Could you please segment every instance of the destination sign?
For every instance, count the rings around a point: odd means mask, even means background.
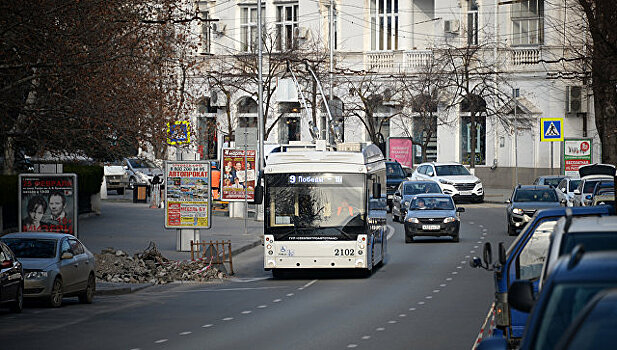
[[[288,184],[292,185],[297,184],[299,185],[304,184],[343,184],[343,175],[332,175],[328,174],[320,175],[311,175],[303,174],[301,175],[289,175],[288,180]]]

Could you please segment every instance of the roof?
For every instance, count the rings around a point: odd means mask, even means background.
[[[455,162],[426,162],[424,163],[418,164],[418,166],[427,165],[441,166],[444,165],[462,165],[462,164]]]
[[[450,198],[452,197],[448,194],[432,193],[424,193],[422,194],[417,194],[413,196],[416,197],[420,198],[424,197],[441,197]]]
[[[583,282],[606,281],[617,281],[617,252],[613,251],[604,251],[602,252],[594,252],[584,253],[580,261],[572,267],[568,266],[571,259],[571,255],[564,256],[559,259],[549,278],[554,283]]]
[[[584,207],[570,207],[569,208],[574,216],[579,215],[595,215],[593,214],[607,215],[610,213],[611,207],[609,206],[590,206]],[[551,208],[544,209],[540,211],[536,214],[538,218],[542,217],[555,216],[565,216],[566,207],[557,207]]]
[[[613,231],[617,233],[617,216],[603,216],[601,217],[585,217],[573,218],[570,228],[568,229],[568,233],[585,232],[593,231],[596,232],[609,232]]]
[[[516,187],[516,190],[522,189],[523,190],[536,190],[551,189],[554,187],[547,185],[520,185]]]
[[[71,234],[61,233],[36,232],[16,232],[14,233],[10,233],[1,237],[4,238],[29,238],[52,239],[59,239],[63,237],[68,237],[77,238]]]
[[[417,184],[424,183],[432,183],[437,184],[437,181],[431,180],[425,179],[427,180],[406,180],[402,183],[405,184],[406,184],[419,183]]]
[[[563,175],[541,175],[543,176],[538,176],[538,179],[557,178],[566,178],[569,176]]]

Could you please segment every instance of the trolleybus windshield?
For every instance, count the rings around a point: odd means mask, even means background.
[[[298,173],[296,174],[274,174],[266,176],[266,226],[270,234],[281,234],[292,238],[323,236],[355,239],[348,235],[361,233],[365,227],[366,217],[366,201],[365,178],[362,174],[318,173]]]

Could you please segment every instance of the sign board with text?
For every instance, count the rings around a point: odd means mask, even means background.
[[[579,175],[578,171],[581,166],[591,164],[592,162],[592,139],[564,139],[564,153],[563,151],[564,158],[564,172],[565,176],[578,177]]]
[[[389,139],[388,156],[390,159],[398,161],[402,165],[411,168],[413,167],[413,143],[412,138],[404,137],[390,137]]]
[[[209,229],[211,226],[211,196],[210,185],[211,169],[210,162],[206,161],[166,161],[165,166],[165,228],[203,229]]]
[[[34,231],[47,232],[69,233],[77,237],[78,193],[77,174],[19,174],[19,199],[18,203],[19,211],[19,226],[22,232],[30,232]]]

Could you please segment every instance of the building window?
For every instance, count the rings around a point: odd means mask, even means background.
[[[482,115],[476,115],[475,118],[476,129],[475,148],[475,165],[486,165],[486,117]],[[461,122],[462,159],[461,163],[466,164],[470,164],[472,147],[471,142],[471,116],[463,116]]]
[[[398,31],[399,27],[398,16],[398,0],[370,0],[371,50],[398,50]]]
[[[258,43],[257,42],[257,5],[253,6],[245,6],[241,8],[241,18],[240,31],[241,51],[246,52],[256,52]],[[265,9],[262,5],[262,14],[265,13]],[[262,24],[264,21],[262,15]]]
[[[297,47],[297,36],[295,34],[298,29],[298,10],[299,8],[297,4],[287,4],[285,5],[278,5],[276,8],[276,21],[275,25],[276,29],[276,49],[279,51],[284,51],[293,49]]]
[[[536,45],[543,44],[544,36],[544,0],[524,0],[517,3],[512,4],[511,10],[512,28],[512,45]]]
[[[474,45],[478,45],[478,6],[476,0],[469,0],[468,4],[467,21],[467,42],[470,46]]]
[[[201,53],[210,53],[211,34],[210,19],[208,11],[203,11],[200,13],[201,25]]]

